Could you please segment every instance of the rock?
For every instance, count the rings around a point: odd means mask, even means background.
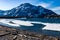
[[[10,32],[0,31],[0,37],[3,36],[10,34]]]
[[[24,30],[20,30],[12,28],[11,28],[0,26],[0,40],[60,40],[60,38],[56,37],[49,36],[41,34],[33,33],[34,32],[29,32]]]
[[[17,35],[13,37],[13,40],[17,39]]]

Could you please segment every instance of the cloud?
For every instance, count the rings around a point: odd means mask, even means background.
[[[51,9],[55,11],[60,10],[60,7],[55,7]]]
[[[42,2],[37,5],[39,5],[46,8],[50,6],[51,4],[52,3],[48,3]]]
[[[53,7],[53,3],[55,2],[52,1],[48,3],[44,2],[39,2],[41,3],[37,4],[43,7],[51,10],[60,15],[60,6],[55,7],[57,6]]]
[[[60,6],[56,6],[58,7],[50,8],[52,10],[56,13],[60,15]]]

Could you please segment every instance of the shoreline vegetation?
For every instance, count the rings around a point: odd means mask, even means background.
[[[38,34],[37,32],[37,34],[33,32],[29,32],[25,30],[21,30],[13,28],[6,27],[4,26],[0,26],[0,40],[60,40],[60,38],[59,37],[47,36],[48,35]]]

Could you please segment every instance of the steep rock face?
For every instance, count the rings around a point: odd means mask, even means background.
[[[34,6],[28,3],[24,3],[26,4],[21,4],[21,5],[17,7],[12,9],[8,12],[7,12],[9,16],[14,17],[37,17],[39,15],[38,8],[37,6]]]
[[[21,4],[21,5],[17,7],[7,11],[3,14],[6,14],[3,16],[8,17],[42,17],[50,15],[57,15],[57,14],[50,10],[46,9],[41,6],[35,6],[31,4],[27,3],[23,3],[25,4]]]

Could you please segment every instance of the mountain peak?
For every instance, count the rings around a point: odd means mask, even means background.
[[[24,3],[18,6],[19,7],[32,7],[35,6],[29,3]]]
[[[10,10],[7,12],[5,13],[8,14],[4,16],[11,17],[42,17],[46,16],[57,15],[57,14],[52,11],[41,6],[36,6],[29,3],[26,3],[22,4],[19,6]]]
[[[23,5],[32,5],[29,3],[22,3],[24,4],[20,4]]]

